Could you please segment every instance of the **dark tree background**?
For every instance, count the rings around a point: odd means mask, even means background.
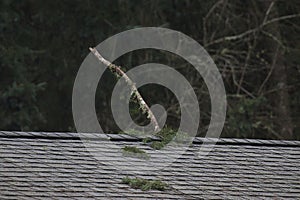
[[[72,117],[71,102],[73,83],[80,65],[89,52],[88,47],[95,46],[110,36],[135,27],[160,26],[180,31],[193,38],[203,45],[213,58],[222,74],[227,93],[228,103],[227,120],[221,137],[288,139],[300,139],[299,130],[300,126],[299,109],[300,96],[299,87],[300,81],[300,4],[298,0],[281,1],[263,0],[214,0],[210,1],[154,0],[150,1],[136,0],[127,1],[121,0],[95,0],[79,1],[53,0],[45,1],[23,0],[2,0],[0,4],[0,130],[63,131],[75,131]],[[202,79],[191,66],[176,56],[166,52],[150,50],[133,51],[123,56],[115,62],[129,69],[140,64],[151,62],[159,62],[173,67],[184,75],[194,88],[200,102],[201,118],[199,135],[205,134],[210,118],[210,101],[207,89]],[[176,98],[167,88],[151,85],[141,87],[141,93],[149,104],[156,103],[163,104],[168,111],[168,125],[177,128],[180,118],[179,107]],[[112,132],[119,131],[112,118],[109,104],[111,92],[116,80],[108,71],[99,83],[96,101],[99,121],[106,131]],[[145,118],[133,104],[131,108],[133,118],[139,123],[145,123]]]

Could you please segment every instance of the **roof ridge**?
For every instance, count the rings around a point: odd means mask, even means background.
[[[0,138],[13,138],[36,139],[48,139],[71,140],[92,139],[102,140],[119,141],[123,141],[140,142],[144,139],[150,137],[148,136],[140,136],[124,134],[109,134],[101,133],[103,134],[97,133],[83,133],[61,132],[30,132],[8,131],[0,131]],[[229,145],[238,145],[261,146],[273,146],[294,147],[300,147],[300,141],[290,140],[275,140],[253,139],[249,139],[227,138],[211,138],[195,137],[192,144],[206,144]],[[151,136],[151,141],[159,141],[160,139],[154,136]]]

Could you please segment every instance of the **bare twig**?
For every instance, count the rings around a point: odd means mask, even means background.
[[[262,33],[268,37],[269,37],[277,43],[278,43],[278,46],[279,44],[282,48],[286,49],[286,47],[281,40],[274,35],[266,31],[262,30]]]
[[[260,27],[259,25],[259,27],[252,29],[249,30],[237,35],[222,37],[224,38],[220,38],[207,44],[207,46],[211,46],[209,45],[220,43],[226,41],[231,41],[240,39],[244,37],[257,31]]]
[[[275,22],[277,22],[283,20],[299,17],[300,17],[300,14],[294,14],[292,15],[288,15],[280,17],[275,18],[267,21],[264,21],[262,24],[255,28],[251,29],[248,30],[240,34],[231,36],[227,36],[222,38],[216,39],[216,40],[209,43],[205,46],[208,46],[219,43],[226,41],[232,41],[244,38],[244,37],[254,33],[260,30],[264,27]]]
[[[275,18],[264,23],[263,25],[265,26],[270,24],[276,22],[288,19],[300,17],[300,14],[291,14],[293,15],[288,15]]]
[[[277,56],[279,52],[279,48],[280,48],[278,44],[275,52],[275,55],[272,63],[271,68],[267,76],[261,85],[258,91],[258,94],[261,94],[262,90],[263,89],[265,85],[268,81],[272,74],[277,61]]]
[[[232,77],[234,85],[235,85],[241,89],[239,90],[241,90],[249,96],[254,99],[256,98],[254,95],[243,87],[237,82],[234,69],[232,66],[228,66],[231,68],[232,72]]]
[[[147,104],[144,100],[139,92],[136,87],[135,84],[120,67],[113,64],[107,60],[98,52],[96,48],[89,48],[89,49],[95,56],[99,61],[108,67],[111,72],[117,76],[119,76],[124,77],[124,78],[127,83],[131,88],[132,94],[135,95],[139,105],[143,112],[147,113],[147,116],[154,125],[154,130],[156,131],[160,130],[160,128],[156,118],[151,110]]]
[[[248,68],[248,63],[251,56],[252,48],[251,44],[248,44],[248,50],[246,58],[244,65],[242,69],[242,72],[241,77],[238,84],[237,94],[240,94],[240,91],[243,83],[246,70],[247,66]]]
[[[264,25],[266,23],[268,18],[273,6],[274,6],[275,0],[271,2],[268,8],[264,18],[263,23]]]
[[[204,45],[206,44],[207,40],[206,33],[207,35],[206,23],[207,25],[207,20],[217,7],[225,1],[222,0],[220,0],[214,4],[210,9],[206,15],[203,19],[203,41]]]
[[[272,89],[264,92],[259,96],[265,96],[265,95],[277,92],[281,90],[289,90],[293,88],[298,87],[300,84],[293,84],[295,85],[291,85],[283,87],[278,88],[278,87]]]

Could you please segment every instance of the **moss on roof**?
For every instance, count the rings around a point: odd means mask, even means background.
[[[160,180],[149,180],[141,178],[133,178],[125,177],[122,179],[122,183],[128,184],[131,188],[138,189],[140,189],[144,191],[153,190],[158,190],[163,191],[167,189],[168,185]]]

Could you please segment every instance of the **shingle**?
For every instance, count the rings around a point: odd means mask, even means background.
[[[0,131],[0,199],[65,199],[69,198],[76,199],[157,199],[212,199],[216,198],[235,199],[242,197],[246,199],[285,198],[300,199],[300,141],[285,141],[237,139],[195,138],[192,146],[171,165],[155,171],[149,167],[147,161],[122,156],[122,146],[136,146],[146,151],[152,159],[157,158],[157,166],[163,166],[165,162],[163,152],[167,152],[170,157],[176,157],[180,150],[176,146],[167,150],[155,151],[142,142],[142,137],[123,135],[102,134],[92,133],[87,134],[71,133],[6,132]],[[170,188],[165,191],[143,191],[131,188],[127,185],[122,183],[122,178],[126,176],[150,179],[160,179],[169,184]],[[209,154],[202,158],[197,157],[200,147],[204,151],[209,151],[214,143],[217,143]],[[91,149],[87,149],[84,143],[88,141]],[[97,154],[97,158],[92,156]]]

